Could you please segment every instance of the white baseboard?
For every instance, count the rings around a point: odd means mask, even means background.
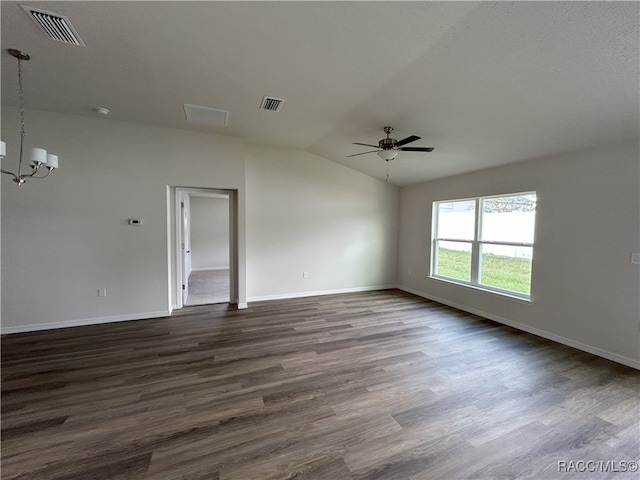
[[[170,312],[166,310],[167,311],[149,312],[127,315],[121,315],[105,317],[97,317],[85,319],[67,320],[65,321],[26,325],[1,327],[1,334],[8,334],[30,332],[62,328],[110,323],[134,320],[147,319],[170,316]]]
[[[392,289],[396,288],[433,301],[492,320],[497,322],[595,355],[640,370],[640,361],[565,337],[489,313],[454,302],[404,286],[387,285],[382,286],[358,287],[263,296],[249,297],[248,302],[309,297],[314,296]],[[167,311],[148,312],[137,314],[70,320],[37,324],[1,327],[0,331],[1,335],[71,327],[101,324],[134,320],[147,319],[170,316],[171,312]],[[244,309],[248,307],[247,303],[238,303],[238,309]]]
[[[398,288],[394,285],[388,285],[384,286],[353,287],[349,288],[326,290],[302,292],[251,297],[246,298],[248,302],[264,301],[285,299],[300,298],[324,295],[329,295],[347,293],[354,293],[358,292],[382,290]]]
[[[578,349],[633,368],[640,370],[640,361],[627,357],[593,346],[576,341],[572,339],[555,334],[489,313],[485,312],[423,292],[399,285],[397,288],[412,294],[447,305],[460,310],[465,311],[532,334]]]
[[[227,266],[218,266],[216,267],[204,267],[192,268],[191,271],[200,271],[219,270],[229,270],[229,267]]]
[[[230,301],[229,304],[232,305],[236,305],[238,309],[244,309],[248,308],[247,302],[243,303],[238,303],[235,301]],[[175,310],[179,310],[188,306],[184,305],[180,307],[176,304],[175,303],[172,307],[171,311]],[[207,306],[205,305],[201,305],[202,306]],[[200,306],[200,305],[196,305],[196,306]]]

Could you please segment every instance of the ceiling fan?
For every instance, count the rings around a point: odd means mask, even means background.
[[[377,153],[380,157],[388,162],[396,157],[399,151],[431,152],[435,149],[432,147],[403,147],[407,144],[420,139],[417,135],[412,135],[399,141],[393,138],[390,138],[390,135],[393,131],[393,127],[387,126],[383,128],[387,136],[386,138],[380,140],[377,146],[375,145],[354,142],[353,145],[358,145],[372,147],[378,149],[352,155],[348,155],[348,157],[352,157],[372,153]]]

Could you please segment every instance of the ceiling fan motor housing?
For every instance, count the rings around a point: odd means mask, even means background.
[[[387,138],[383,139],[379,141],[379,148],[381,148],[386,150],[395,148],[397,141],[396,139],[387,137]]]

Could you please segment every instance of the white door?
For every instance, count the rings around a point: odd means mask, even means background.
[[[181,193],[180,205],[181,209],[182,242],[181,246],[182,262],[182,298],[183,306],[186,302],[189,294],[189,289],[188,280],[192,270],[191,261],[190,209],[190,198],[188,194]]]

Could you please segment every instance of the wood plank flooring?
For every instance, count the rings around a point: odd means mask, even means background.
[[[254,303],[240,312],[220,305],[186,308],[174,317],[2,336],[2,479],[205,479],[209,480],[378,479],[638,479],[631,462],[638,461],[640,444],[639,371],[395,290]]]

